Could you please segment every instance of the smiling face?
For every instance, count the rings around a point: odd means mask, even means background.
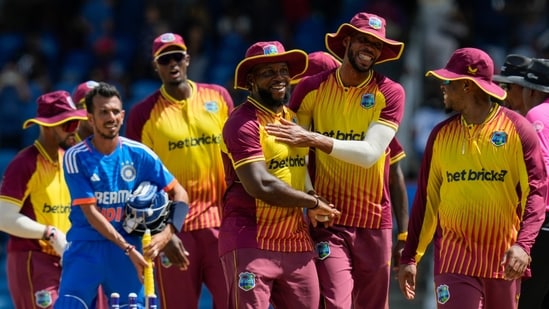
[[[251,92],[253,97],[260,100],[266,107],[273,109],[281,106],[288,102],[289,96],[290,74],[287,63],[283,62],[277,63],[268,63],[256,65],[250,74],[248,74],[248,81],[251,86]]]
[[[176,86],[187,80],[187,68],[189,64],[190,56],[183,50],[176,46],[169,47],[156,57],[153,62],[153,65],[164,85],[172,85]]]
[[[96,137],[98,137],[111,140],[118,136],[123,123],[124,116],[125,112],[122,108],[121,100],[116,96],[110,97],[106,97],[99,95],[93,96],[93,111],[87,115],[90,123],[94,128],[94,133]]]
[[[367,34],[358,33],[347,37],[344,42],[347,47],[347,58],[352,67],[357,71],[363,73],[369,71],[373,66],[381,54],[384,42],[375,37]]]

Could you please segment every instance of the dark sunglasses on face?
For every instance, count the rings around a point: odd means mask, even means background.
[[[77,120],[71,120],[66,122],[61,125],[62,130],[67,133],[71,133],[75,132],[78,127],[79,123],[79,121]]]
[[[170,60],[174,60],[178,63],[180,63],[184,58],[186,54],[183,52],[174,52],[172,53],[168,53],[161,55],[157,58],[156,57],[156,62],[160,65],[167,65],[172,61]]]

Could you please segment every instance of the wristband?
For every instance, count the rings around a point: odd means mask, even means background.
[[[397,236],[397,240],[402,241],[406,241],[407,239],[408,232],[401,232],[403,233],[399,233]]]
[[[176,201],[172,202],[170,214],[168,219],[167,222],[168,223],[174,226],[178,233],[182,230],[185,219],[189,211],[189,207],[188,204],[182,201]]]
[[[319,207],[319,197],[315,194],[314,196],[316,200],[315,206],[311,208],[308,209],[311,210],[315,209]]]
[[[128,245],[124,250],[124,254],[129,256],[130,252],[134,249],[135,249],[135,246],[131,245]]]

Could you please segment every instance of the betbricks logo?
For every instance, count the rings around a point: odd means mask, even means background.
[[[52,205],[44,204],[42,211],[43,213],[60,214],[68,214],[70,211],[70,206],[56,205]]]
[[[289,167],[302,167],[306,166],[306,160],[304,156],[300,156],[298,155],[295,157],[289,157],[282,160],[271,159],[269,163],[268,169],[277,169]]]
[[[508,171],[504,170],[497,171],[495,170],[487,170],[483,169],[476,171],[470,169],[467,171],[465,170],[453,172],[447,171],[446,174],[447,178],[447,182],[470,181],[493,181],[504,182],[504,178]]]
[[[330,130],[332,131],[327,131],[323,132],[317,131],[316,132],[326,136],[340,140],[364,140],[365,136],[365,132],[355,132],[352,130],[348,132],[343,132],[338,130],[336,131]]]
[[[193,137],[182,140],[176,141],[168,141],[168,147],[169,151],[186,148],[187,147],[191,147],[204,145],[217,144],[221,144],[221,134],[217,135],[207,135],[203,134],[202,136],[197,138]]]

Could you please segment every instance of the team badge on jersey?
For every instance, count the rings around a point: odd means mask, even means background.
[[[217,102],[215,101],[208,101],[204,103],[205,110],[211,113],[217,113],[219,110],[219,106]]]
[[[245,291],[249,291],[255,287],[255,279],[256,275],[252,273],[248,272],[244,272],[239,274],[239,288]]]
[[[121,170],[121,176],[126,182],[130,182],[136,179],[136,170],[132,163],[128,162],[125,162]]]
[[[373,94],[369,93],[365,94],[363,94],[361,99],[360,106],[366,109],[369,109],[373,107],[375,103],[375,99]]]
[[[316,250],[319,259],[322,260],[326,259],[331,253],[330,248],[328,242],[319,242],[315,244]]]
[[[437,302],[441,304],[445,304],[450,298],[450,294],[448,285],[441,285],[436,288],[437,300]]]
[[[508,136],[506,132],[500,131],[495,131],[497,132],[493,132],[491,136],[491,140],[492,144],[498,147],[506,144],[507,142]]]
[[[37,291],[35,294],[35,302],[38,307],[42,308],[46,308],[52,305],[52,296],[50,291],[44,290],[40,290],[42,291]]]

